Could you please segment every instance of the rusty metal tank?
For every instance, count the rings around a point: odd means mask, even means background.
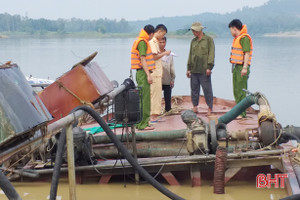
[[[96,62],[90,62],[94,56],[91,56],[80,62],[77,64],[69,71],[64,74],[60,77],[53,83],[40,92],[39,95],[42,100],[47,108],[54,118],[51,123],[60,119],[65,116],[69,114],[72,109],[78,106],[85,104],[90,105],[94,103],[102,97],[113,90],[113,85],[101,69]]]

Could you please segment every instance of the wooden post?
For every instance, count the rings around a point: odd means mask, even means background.
[[[133,155],[136,161],[137,161],[137,155],[136,140],[136,136],[135,127],[133,124],[131,128],[132,136],[132,141]],[[138,185],[140,183],[140,179],[139,174],[137,170],[135,170],[135,183]]]
[[[72,200],[76,200],[76,183],[75,170],[74,151],[73,139],[72,124],[68,124],[66,129],[67,147],[67,151],[68,169],[69,189],[69,199]]]
[[[171,173],[173,172],[162,172],[161,174],[164,178],[169,184],[169,185],[174,186],[178,186],[181,184],[177,181],[176,177]]]
[[[288,156],[286,155],[282,155],[282,161],[284,169],[284,173],[288,174],[288,179],[285,179],[285,183],[287,187],[287,191],[288,195],[292,195],[299,194],[300,192],[300,187],[291,162]]]
[[[108,184],[112,176],[113,175],[102,175],[99,180],[99,184]]]
[[[191,164],[190,167],[190,174],[192,182],[192,187],[201,186],[201,174],[200,165],[198,164]]]

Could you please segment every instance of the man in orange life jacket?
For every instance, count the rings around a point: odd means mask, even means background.
[[[155,61],[154,61],[151,49],[149,42],[153,37],[154,33],[154,27],[151,25],[146,25],[140,32],[139,36],[135,41],[132,47],[131,54],[131,69],[136,69],[136,79],[138,86],[142,88],[141,92],[142,100],[142,118],[141,122],[136,125],[137,129],[142,130],[153,130],[154,127],[149,126],[150,116],[150,85],[153,81],[151,75],[152,72],[155,68]]]
[[[246,92],[242,90],[247,88],[247,82],[249,77],[251,60],[252,60],[252,52],[253,50],[252,39],[247,32],[247,28],[245,24],[244,26],[239,19],[235,19],[230,22],[228,26],[233,37],[234,37],[231,51],[230,60],[232,64],[233,82],[233,89],[234,97],[237,104],[246,97]],[[246,118],[246,113],[245,111],[237,118]]]

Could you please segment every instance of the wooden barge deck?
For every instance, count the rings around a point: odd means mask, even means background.
[[[203,177],[207,177],[207,173],[211,173],[214,168],[216,155],[212,154],[203,155],[191,155],[187,152],[184,135],[186,127],[181,118],[181,111],[191,108],[190,96],[176,98],[176,108],[179,112],[163,117],[164,121],[153,124],[156,130],[150,131],[136,131],[135,135],[148,135],[169,132],[179,135],[177,138],[162,140],[158,138],[151,141],[137,138],[136,144],[129,141],[123,143],[131,152],[136,146],[137,150],[137,161],[143,168],[155,177],[159,175],[164,178],[167,183],[171,185],[180,185],[180,179],[176,178],[178,173],[183,172],[189,176],[193,187],[201,186]],[[227,154],[227,158],[225,176],[225,184],[238,174],[250,177],[255,180],[257,174],[262,173],[288,173],[288,179],[286,179],[287,193],[290,195],[300,193],[300,189],[293,163],[290,150],[295,147],[287,146],[274,148],[270,150],[263,150],[261,149],[253,150],[238,148],[233,152]],[[108,159],[98,159],[94,165],[76,166],[76,180],[77,184],[82,184],[86,179],[99,177],[98,184],[108,184],[112,177],[125,174],[133,176],[137,185],[141,181],[139,175],[127,161],[119,156],[116,158],[103,156]],[[235,105],[234,101],[214,98],[214,103],[213,118],[206,116],[207,108],[204,98],[200,97],[199,113],[196,115],[208,123],[210,119],[215,119],[221,116],[227,112]],[[253,132],[258,131],[257,111],[251,108],[247,110],[248,116],[247,120],[234,120],[226,126],[229,134],[236,132]],[[110,150],[118,152],[105,136],[106,134],[102,132],[93,135],[93,140],[98,139],[106,142],[100,143],[94,143],[93,148],[94,152],[104,152]],[[37,173],[41,175],[52,174],[53,168],[38,168],[34,166],[27,166],[24,168],[35,168]],[[141,152],[148,152],[150,148],[155,149],[157,153],[149,157]],[[124,134],[124,128],[117,128],[114,131],[117,136]],[[95,123],[91,123],[81,127],[85,128],[99,126]],[[66,165],[61,167],[61,172],[66,173],[69,171]],[[174,147],[174,151],[169,151],[170,147]],[[125,134],[132,135],[129,128],[129,132]],[[224,146],[224,142],[219,144]],[[168,153],[163,152],[168,151]]]
[[[138,155],[148,155],[141,153],[153,147],[157,149],[157,153],[152,157],[137,158],[139,164],[149,172],[156,176],[159,174],[171,185],[180,185],[180,181],[176,177],[176,172],[186,172],[189,174],[193,187],[197,186],[201,186],[203,173],[210,171],[214,168],[215,155],[211,154],[205,155],[189,155],[184,144],[184,138],[176,138],[178,139],[162,141],[158,139],[153,141],[137,141],[136,146]],[[269,150],[259,150],[245,151],[241,149],[227,155],[225,178],[226,183],[232,179],[237,173],[248,173],[252,170],[254,174],[274,172],[271,168],[276,168],[278,173],[288,173],[289,177],[286,181],[288,187],[287,191],[289,195],[300,193],[299,186],[292,164],[289,151],[292,147],[286,146],[285,148],[281,148]],[[76,177],[77,183],[83,183],[86,178],[95,176],[99,177],[99,184],[107,184],[113,175],[123,175],[124,173],[135,176],[136,184],[140,181],[139,176],[132,167],[126,160],[119,158],[99,160],[95,165],[85,166],[76,166]],[[186,126],[182,121],[180,114],[182,110],[190,109],[192,105],[189,96],[175,97],[173,104],[179,112],[163,117],[163,122],[154,123],[155,130],[151,131],[136,131],[136,135],[141,134],[155,134],[161,132],[166,132],[171,131],[178,133],[186,131]],[[210,119],[216,119],[227,112],[235,106],[235,102],[218,98],[214,98],[214,103],[213,118],[206,116],[207,108],[204,98],[200,96],[199,113],[196,115],[208,123]],[[247,110],[248,116],[247,120],[234,120],[226,126],[229,133],[244,131],[258,131],[257,115],[258,111],[251,108]],[[98,133],[92,136],[107,141],[103,144],[93,144],[94,151],[103,152],[113,148],[113,145],[109,143],[104,133]],[[173,146],[175,150],[164,155],[164,148]],[[39,169],[38,174],[48,174],[52,169]],[[124,129],[118,128],[113,131],[118,135],[124,134]],[[83,128],[98,126],[96,123],[86,124]],[[132,142],[123,142],[131,150],[132,148]],[[67,172],[67,168],[63,167],[61,172]]]

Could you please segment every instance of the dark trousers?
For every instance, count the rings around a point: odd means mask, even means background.
[[[163,95],[164,93],[165,107],[165,111],[167,112],[171,110],[171,97],[172,89],[170,85],[162,85],[162,90],[164,91]]]
[[[191,88],[191,95],[193,106],[198,106],[199,102],[200,90],[200,85],[201,85],[203,90],[206,102],[209,108],[213,109],[213,94],[211,80],[211,76],[206,76],[206,74],[191,73],[191,78],[190,82]]]

